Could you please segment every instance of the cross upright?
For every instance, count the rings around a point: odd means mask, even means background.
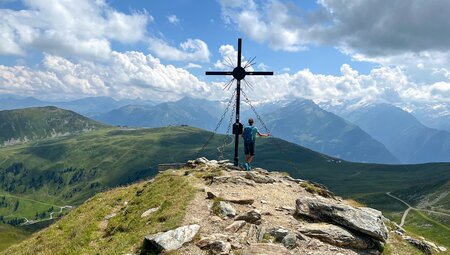
[[[235,122],[233,126],[233,133],[235,136],[234,161],[234,166],[238,166],[239,160],[238,153],[239,139],[239,135],[241,135],[243,131],[243,126],[240,122],[240,102],[241,82],[245,77],[247,75],[273,75],[273,72],[261,72],[253,71],[249,72],[244,69],[246,68],[241,66],[242,52],[242,39],[238,37],[238,47],[237,62],[237,66],[231,71],[206,71],[205,75],[232,75],[235,80],[237,85],[236,90],[236,109]]]

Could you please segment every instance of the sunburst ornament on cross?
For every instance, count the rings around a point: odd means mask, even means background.
[[[248,62],[246,66],[242,67],[241,65],[242,55],[242,38],[238,38],[238,43],[237,66],[231,71],[206,71],[205,75],[230,75],[234,77],[226,84],[225,88],[229,86],[236,80],[236,111],[235,122],[233,126],[233,133],[235,136],[234,161],[234,165],[238,167],[239,160],[238,153],[239,139],[239,135],[242,135],[243,126],[240,122],[240,100],[241,84],[241,80],[245,80],[246,75],[273,75],[273,72],[261,71],[246,71],[245,68],[251,67],[253,59]]]

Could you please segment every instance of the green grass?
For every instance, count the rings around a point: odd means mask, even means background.
[[[29,220],[35,219],[36,213],[42,213],[44,212],[48,215],[44,218],[48,218],[50,212],[55,212],[54,217],[58,217],[59,206],[57,205],[20,197],[8,194],[4,194],[0,193],[0,201],[4,201],[9,205],[5,207],[0,207],[0,215],[4,216],[5,221],[15,218],[21,218],[25,217]],[[18,204],[17,209],[16,206],[17,202]]]
[[[69,133],[78,133],[84,130],[102,128],[108,126],[95,121],[71,111],[61,109],[49,106],[47,107],[39,107],[11,110],[0,111],[0,147],[6,142],[6,144],[10,143],[11,139],[21,141],[39,139],[51,137],[57,135],[63,135]]]
[[[20,242],[27,238],[30,234],[29,232],[18,229],[11,226],[10,225],[0,224],[0,241],[1,239],[0,246],[0,251],[5,249],[13,244]]]
[[[175,228],[180,225],[185,213],[187,205],[197,191],[192,185],[196,180],[192,177],[169,173],[165,173],[157,176],[153,183],[143,182],[101,193],[95,196],[47,229],[37,233],[25,241],[8,249],[0,254],[124,254],[130,252],[138,252],[142,245],[143,237],[150,234]],[[150,208],[161,206],[158,211],[146,218],[141,218],[141,214]],[[115,217],[111,218],[106,226],[104,217],[112,213],[117,213]]]
[[[450,225],[445,225],[426,213],[419,211],[411,210],[407,216],[404,228],[408,231],[424,237],[436,243],[436,244],[450,248]]]

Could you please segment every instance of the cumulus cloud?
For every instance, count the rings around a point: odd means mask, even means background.
[[[201,81],[184,69],[161,64],[159,60],[151,55],[145,55],[140,52],[127,52],[123,53],[112,51],[109,64],[84,61],[73,62],[63,57],[47,54],[44,58],[40,68],[36,69],[22,66],[9,67],[0,65],[0,93],[8,93],[32,96],[46,97],[52,99],[59,99],[63,97],[76,98],[83,96],[112,96],[118,98],[134,98],[139,97],[154,100],[174,100],[185,95],[200,96],[207,98],[218,95],[219,87]]]
[[[450,51],[450,33],[446,32],[450,24],[447,13],[450,8],[450,2],[445,0],[434,0],[430,1],[414,0],[410,1],[396,0],[389,1],[363,0],[352,1],[344,0],[318,0],[318,9],[311,11],[303,10],[291,2],[282,2],[278,0],[263,1],[249,0],[238,1],[230,0],[221,0],[222,16],[225,22],[237,27],[241,31],[256,41],[269,44],[272,48],[290,51],[301,50],[311,44],[322,44],[340,47],[345,50],[362,54],[372,57],[377,56],[395,55],[410,52],[436,51],[443,52]]]
[[[28,9],[18,11],[6,9],[0,9],[0,50],[0,54],[19,55],[24,55],[27,48],[32,48],[49,53],[60,55],[105,58],[109,56],[111,51],[111,41],[116,41],[122,43],[132,43],[145,39],[147,22],[153,18],[145,13],[125,14],[117,11],[108,6],[104,0],[93,1],[85,0],[76,1],[38,0],[27,0],[23,2]]]
[[[165,41],[161,39],[155,38],[149,38],[149,50],[156,56],[162,59],[170,60],[175,61],[193,61],[208,62],[210,57],[210,53],[207,44],[203,41],[199,39],[189,39],[184,42],[180,44],[178,48],[170,45]]]

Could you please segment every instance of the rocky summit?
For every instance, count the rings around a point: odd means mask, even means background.
[[[258,168],[248,172],[238,170],[226,161],[200,159],[188,161],[182,170],[184,175],[201,177],[204,181],[198,183],[200,191],[189,204],[181,227],[145,237],[149,254],[177,250],[177,254],[349,254],[381,254],[389,237],[386,218],[379,211],[369,208],[360,208],[352,206],[342,199],[335,196],[323,186],[305,180],[295,179],[281,172],[271,172]],[[181,171],[168,169],[167,171]]]

